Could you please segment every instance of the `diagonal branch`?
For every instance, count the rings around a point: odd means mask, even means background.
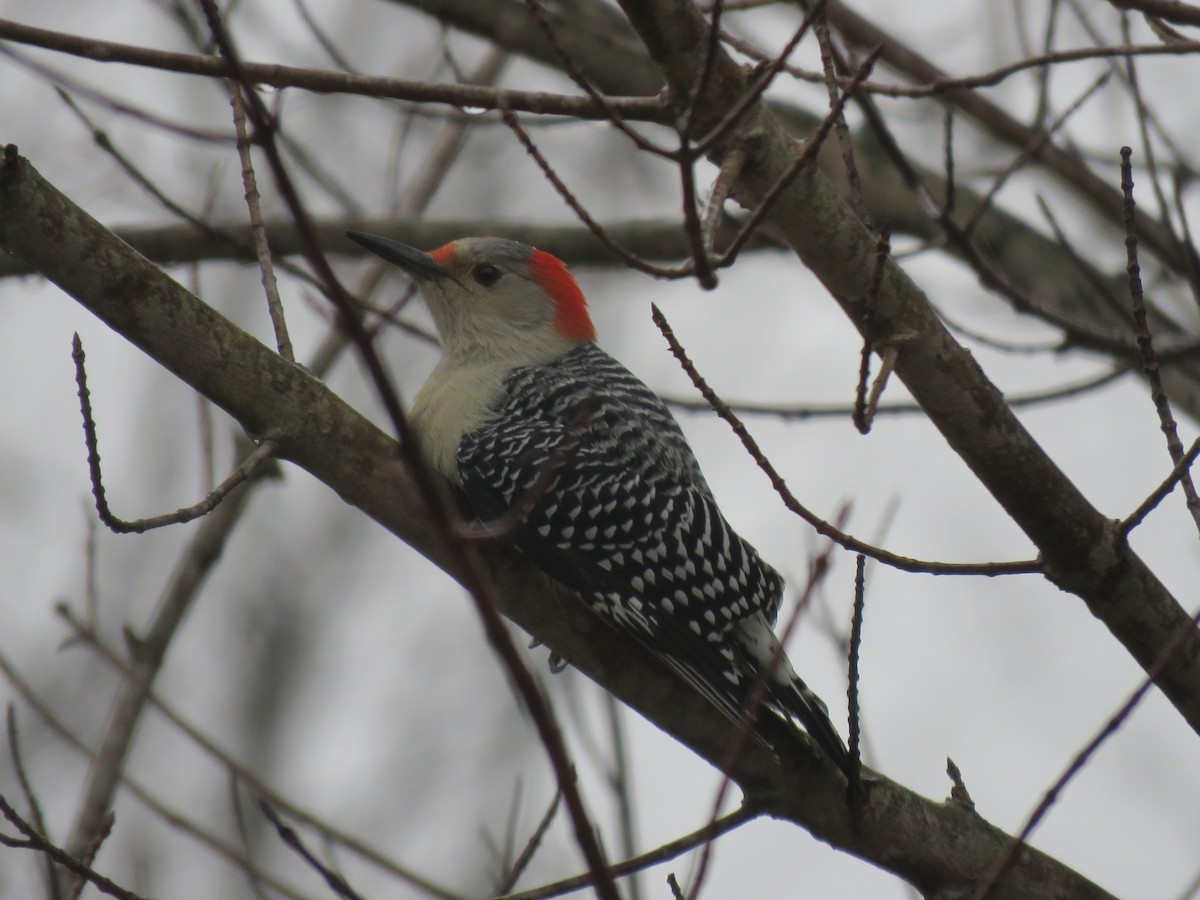
[[[281,457],[302,467],[452,575],[463,578],[461,556],[434,532],[394,441],[344,403],[303,368],[290,363],[208,307],[72,204],[9,146],[0,168],[0,246],[16,254],[155,360],[232,415],[250,434],[275,440]],[[769,740],[787,751],[782,761],[756,745],[749,746],[729,773],[758,808],[801,825],[816,836],[919,884],[967,885],[1002,853],[1008,836],[973,813],[924,799],[879,775],[866,775],[863,804],[851,814],[844,801],[844,783],[806,744],[792,739],[782,727]],[[736,726],[712,715],[707,703],[639,646],[620,637],[573,596],[548,581],[511,550],[479,546],[478,553],[502,613],[713,765],[720,765]],[[1081,876],[1033,849],[1022,854],[1004,884],[1012,897],[1067,892],[1080,897],[1108,896]]]
[[[1188,634],[1182,650],[1156,675],[1155,683],[1194,730],[1200,733],[1200,632],[1187,626],[1191,618],[1128,544],[1117,524],[1100,513],[1041,449],[967,350],[956,342],[921,291],[894,261],[888,261],[873,309],[872,341],[899,347],[895,371],[951,447],[1040,550],[1046,576],[1054,585],[1078,595],[1147,672],[1155,665],[1164,647],[1184,628]],[[808,166],[788,187],[770,215],[771,222],[861,331],[877,243],[821,173]],[[699,64],[708,23],[694,7],[680,0],[626,1],[622,5],[677,95],[690,83]],[[800,153],[772,113],[760,103],[732,139],[753,142],[754,150],[732,190],[735,198],[754,208],[794,164]],[[706,103],[709,119],[697,121],[698,130],[709,126],[748,90],[745,73],[726,55],[716,63]]]

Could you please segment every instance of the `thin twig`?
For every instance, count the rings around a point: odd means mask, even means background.
[[[952,216],[955,210],[957,199],[957,188],[955,172],[955,160],[953,148],[953,138],[954,106],[946,105],[943,112],[943,146],[945,195],[941,207],[939,219],[948,219]]]
[[[130,521],[118,518],[110,510],[103,485],[97,435],[86,378],[85,356],[78,333],[73,338],[72,356],[75,364],[77,384],[83,422],[92,490],[98,517],[114,533],[140,533],[157,528],[191,521],[209,513],[235,488],[253,477],[264,463],[273,457],[276,448],[273,441],[265,440],[213,491],[198,503],[171,513]]]
[[[1198,437],[1165,479],[1143,502],[1140,506],[1120,523],[1119,532],[1125,537],[1145,519],[1147,515],[1157,507],[1189,471],[1200,455],[1200,437]]]
[[[1032,122],[1035,128],[1044,128],[1049,109],[1050,97],[1050,82],[1052,74],[1056,71],[1056,67],[1046,64],[1037,70],[1038,100]],[[1061,4],[1060,0],[1052,0],[1047,11],[1042,43],[1042,54],[1051,53],[1057,29]],[[1024,46],[1022,56],[1032,55]]]
[[[812,136],[806,141],[804,149],[766,192],[757,206],[743,223],[741,228],[717,264],[718,269],[731,264],[785,191],[800,173],[816,156],[845,105],[855,95],[858,85],[866,78],[882,51],[882,47],[877,47],[866,56],[844,94],[839,97]]]
[[[560,806],[562,795],[561,790],[556,790],[551,802],[518,857],[512,864],[497,888],[496,893],[504,894],[512,890],[540,847],[545,835],[553,821]]]
[[[1054,136],[1071,117],[1094,95],[1106,84],[1110,77],[1110,73],[1106,72],[1100,75],[1048,128],[1038,133],[1035,139],[1023,148],[997,176],[986,193],[978,202],[965,222],[959,226],[963,234],[969,238],[985,214],[991,207],[997,194],[1013,175],[1039,154],[1051,141]]]
[[[854,406],[843,404],[804,406],[790,406],[769,403],[729,402],[728,407],[738,415],[768,416],[797,421],[821,418],[846,418],[854,415]],[[1071,398],[1107,385],[1126,375],[1131,371],[1129,366],[1120,365],[1097,376],[1031,393],[1013,396],[1005,399],[1010,407],[1027,407]],[[711,407],[705,400],[679,397],[664,397],[665,402],[678,409],[691,412],[711,412]],[[916,402],[897,403],[877,407],[874,411],[875,416],[916,414],[924,411]]]
[[[638,847],[630,757],[628,751],[622,719],[622,706],[614,696],[606,692],[604,698],[612,746],[612,762],[608,773],[617,806],[621,854],[628,859],[634,856]],[[635,872],[628,884],[630,900],[641,900],[641,884]]]
[[[860,792],[862,765],[861,750],[861,729],[859,699],[859,666],[865,599],[865,581],[866,555],[859,553],[856,557],[856,567],[854,601],[849,642],[847,695],[848,701],[848,748],[853,774],[850,780],[850,795],[853,800]]]
[[[1192,55],[1200,51],[1200,41],[1184,41],[1167,44],[1109,45],[1050,51],[1039,54],[1022,54],[1022,59],[979,74],[953,77],[941,72],[908,72],[915,84],[900,84],[865,81],[859,89],[864,93],[877,96],[917,99],[934,98],[968,89],[996,86],[1015,74],[1030,70],[1098,59],[1114,60],[1130,56]],[[721,36],[723,42],[749,58],[764,62],[770,58],[761,48],[726,31]],[[824,72],[785,64],[783,71],[799,80],[822,85],[826,79]],[[846,76],[838,76],[838,84],[844,88],[851,79]]]
[[[1136,111],[1135,118],[1145,161],[1144,166],[1158,205],[1159,220],[1183,257],[1188,258],[1182,253],[1185,249],[1176,232],[1174,224],[1170,216],[1170,207],[1159,177],[1159,169],[1150,132],[1152,117],[1141,88],[1134,57],[1126,57],[1123,61],[1125,65],[1125,79],[1129,93],[1134,102]],[[1129,14],[1122,14],[1119,18],[1121,31],[1124,43],[1130,43]]]
[[[32,825],[37,832],[44,835],[49,833],[41,808],[25,768],[23,756],[20,749],[15,708],[10,701],[6,710],[6,729],[10,758],[22,792],[28,805]],[[58,871],[50,858],[45,856],[44,879],[49,900],[62,900],[62,885],[58,876]]]
[[[12,848],[34,850],[74,873],[93,885],[102,893],[120,900],[145,900],[142,897],[124,888],[69,854],[51,842],[41,833],[21,817],[2,795],[0,795],[0,814],[24,836],[24,840],[0,834],[0,844]]]
[[[275,334],[277,352],[287,360],[294,361],[295,357],[287,326],[274,269],[271,252],[264,226],[259,193],[251,153],[251,141],[246,129],[245,109],[239,86],[236,82],[230,82],[230,100],[236,137],[236,146],[241,164],[241,173],[255,253],[261,273],[261,280],[266,296],[268,312]]]
[[[285,844],[291,848],[315,870],[323,877],[327,884],[338,896],[351,900],[364,900],[361,896],[353,889],[341,874],[331,869],[319,860],[305,845],[296,830],[283,821],[267,801],[260,799],[259,806],[265,816],[274,826],[278,835]]]
[[[545,177],[580,220],[597,239],[628,266],[658,278],[668,279],[685,277],[693,273],[693,266],[689,265],[671,268],[655,266],[646,262],[634,253],[615,241],[602,226],[587,211],[554,170],[510,109],[501,107],[500,114],[502,119],[538,166]]]
[[[863,195],[862,185],[854,155],[853,143],[844,115],[841,111],[837,116],[834,128],[841,152],[851,206],[858,217],[872,233],[876,231],[873,221]],[[823,8],[813,19],[813,27],[817,38],[823,70],[826,77],[826,88],[831,109],[836,105],[839,94],[834,50],[826,17]]]
[[[1056,802],[1059,796],[1073,778],[1080,773],[1100,747],[1119,730],[1154,685],[1154,681],[1200,622],[1200,609],[1176,633],[1146,672],[1142,682],[1096,734],[1076,755],[1060,777],[1045,794],[1026,822],[1020,833],[1010,840],[1005,850],[997,860],[973,900],[987,900],[997,888],[1004,875],[1015,862],[1027,839]]]
[[[1138,346],[1142,356],[1143,368],[1150,383],[1151,395],[1172,462],[1178,465],[1185,455],[1175,419],[1163,385],[1148,322],[1140,275],[1131,161],[1132,150],[1127,146],[1121,148],[1121,185],[1124,198],[1124,221],[1126,233],[1127,269]],[[1189,472],[1186,468],[1181,473],[1179,479],[1189,510],[1198,529],[1200,529],[1200,498]]]
[[[293,4],[310,33],[336,66],[346,72],[357,73],[357,69],[346,54],[342,52],[333,42],[326,30],[319,23],[305,0],[293,0]]]
[[[724,215],[724,206],[734,182],[740,174],[748,156],[747,149],[743,143],[735,143],[725,152],[720,169],[709,196],[702,224],[703,241],[706,252],[711,253],[715,246],[716,236]]]
[[[89,867],[93,865],[101,847],[111,834],[115,821],[115,813],[110,809],[102,817],[90,841],[80,857],[80,861]],[[69,900],[78,900],[87,882],[86,878],[78,877],[71,887]]]
[[[336,71],[240,61],[235,66],[230,59],[211,55],[180,53],[101,40],[90,35],[76,35],[33,27],[0,18],[0,39],[107,62],[122,62],[147,68],[222,79],[235,78],[245,84],[285,88],[294,87],[321,93],[336,93],[397,99],[413,103],[442,103],[456,107],[495,110],[504,107],[542,115],[559,115],[592,120],[611,120],[610,110],[617,110],[624,119],[668,123],[674,118],[659,97],[606,97],[604,107],[590,97],[483,87],[459,83],[444,84],[351,74]]]
[[[867,384],[870,368],[870,358],[874,343],[873,331],[875,307],[890,251],[890,232],[885,226],[877,242],[874,267],[863,304],[860,328],[864,336],[860,362],[860,368],[852,419],[859,432],[865,435],[869,433],[882,389],[884,372],[880,371],[879,389],[871,392],[870,403],[867,397]]]
[[[729,424],[755,462],[766,474],[787,508],[802,518],[820,534],[829,538],[847,550],[864,554],[871,558],[904,571],[934,574],[966,574],[991,575],[1039,572],[1041,565],[1039,561],[1023,561],[1012,563],[963,564],[932,562],[903,557],[870,545],[847,534],[832,524],[822,519],[803,506],[791,492],[783,478],[763,453],[740,420],[712,389],[698,372],[657,306],[652,306],[652,315],[655,323],[670,345],[671,351],[711,408]]]
[[[696,152],[701,154],[705,153],[728,135],[739,123],[747,112],[754,107],[779,73],[785,69],[787,59],[808,31],[817,14],[824,9],[827,0],[816,0],[812,8],[804,16],[799,27],[777,55],[758,71],[750,87],[710,130],[697,141]]]
[[[614,876],[622,877],[676,858],[702,844],[706,844],[761,814],[747,803],[736,810],[699,829],[631,859],[612,865],[611,870]],[[543,886],[529,891],[497,897],[492,900],[546,900],[591,886],[593,881],[590,875],[585,874]]]
[[[714,290],[718,283],[706,247],[701,220],[697,212],[698,206],[694,166],[697,156],[686,133],[681,131],[679,135],[680,143],[678,169],[680,177],[682,210],[684,215],[683,229],[688,242],[692,264],[698,284],[703,290]]]
[[[628,126],[618,109],[595,87],[571,54],[566,50],[558,39],[557,34],[544,9],[540,0],[525,0],[535,22],[545,35],[548,42],[558,57],[566,74],[605,112],[609,122],[630,139],[639,150],[665,158],[671,158],[671,152],[652,143]]]

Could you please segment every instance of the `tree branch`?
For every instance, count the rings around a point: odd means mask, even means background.
[[[399,461],[396,444],[299,366],[288,362],[198,300],[55,190],[10,146],[0,167],[0,245],[43,274],[139,348],[233,416],[252,436],[274,439],[281,457],[302,467],[452,575],[460,575],[458,560],[430,529],[409,473]],[[784,752],[782,761],[757,745],[748,745],[729,773],[755,805],[803,826],[818,837],[921,885],[969,885],[1004,850],[1008,837],[975,814],[925,799],[880,776],[866,775],[864,803],[852,814],[844,801],[845,782],[831,765],[781,725],[769,737]],[[508,549],[480,547],[487,574],[506,616],[715,766],[723,760],[737,727],[712,713],[709,705],[637,644],[625,641],[581,603]],[[1102,890],[1047,856],[1031,850],[1024,852],[999,889],[998,897],[1068,892],[1079,897],[1107,897]]]
[[[924,295],[897,264],[889,259],[872,309],[872,341],[899,347],[895,371],[952,448],[1040,550],[1048,580],[1080,597],[1147,672],[1153,671],[1163,650],[1182,630],[1188,637],[1154,681],[1193,729],[1200,733],[1200,635],[1181,606],[1126,542],[1117,524],[1100,513],[1039,447],[971,356],[946,329]],[[861,332],[877,243],[819,170],[809,167],[787,189],[768,217],[806,266],[819,278]],[[667,78],[675,104],[681,104],[701,64],[708,23],[695,7],[683,0],[622,0],[622,6]],[[789,170],[800,151],[768,108],[760,103],[731,138],[754,148],[733,187],[733,197],[753,209]],[[695,123],[700,133],[711,126],[750,89],[743,69],[723,53],[715,64],[708,97],[701,100],[707,114]],[[718,162],[723,148],[717,147],[712,158]]]

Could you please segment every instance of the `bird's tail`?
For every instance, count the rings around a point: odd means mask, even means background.
[[[783,711],[797,719],[822,750],[842,771],[848,779],[853,780],[853,766],[846,747],[829,717],[826,705],[799,677],[794,677],[786,684],[776,683],[772,685],[772,698]]]

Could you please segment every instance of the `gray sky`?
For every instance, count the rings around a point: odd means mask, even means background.
[[[542,751],[512,698],[462,589],[300,470],[285,466],[283,481],[264,488],[172,647],[157,690],[175,709],[290,798],[452,890],[482,891],[491,870],[484,830],[501,844],[514,792],[520,792],[518,847],[554,791]],[[980,814],[1008,832],[1018,830],[1056,777],[1141,681],[1142,672],[1080,601],[1033,575],[991,579],[917,576],[871,566],[860,686],[870,765],[935,800],[947,796],[946,756],[958,764]],[[28,278],[0,281],[0,367],[5,381],[0,441],[0,651],[86,741],[97,740],[117,679],[88,648],[61,646],[69,633],[54,605],[85,609],[89,487],[69,350],[75,330],[85,343],[110,503],[126,519],[193,504],[204,493],[196,396],[50,285]],[[577,268],[604,346],[665,396],[690,396],[690,387],[649,317],[657,302],[700,369],[725,399],[809,406],[852,401],[862,343],[838,307],[790,254],[748,254],[712,292],[623,271]],[[881,417],[865,439],[844,419],[746,421],[800,500],[825,517],[852,502],[848,531],[909,556],[952,561],[1027,559],[1036,551],[922,416]],[[1197,874],[1200,772],[1194,732],[1154,691],[1060,798],[1032,842],[1119,896],[1177,897]],[[1020,420],[1097,508],[1116,519],[1128,515],[1171,469],[1146,385],[1129,377],[1094,393],[1021,411]],[[156,224],[172,218],[121,175],[43,78],[4,56],[0,84],[5,133],[49,180],[107,225]],[[369,215],[388,215],[387,198],[419,170],[439,123],[418,118],[406,134],[399,109],[382,102],[288,91],[280,100],[290,135],[319,158]],[[705,896],[908,897],[903,883],[784,824],[759,820],[719,841]],[[727,517],[789,581],[792,600],[820,541],[782,506],[726,425],[709,413],[679,415]],[[604,125],[575,124],[534,130],[535,137],[594,214],[604,220],[677,215],[677,181]],[[123,794],[98,868],[133,888],[173,899],[252,895],[233,870]],[[894,4],[864,1],[855,6],[956,74],[977,73],[1020,57],[1013,16],[1040,42],[1042,5]],[[574,221],[509,133],[493,126],[474,133],[452,180],[434,198],[428,217]],[[632,713],[626,715],[640,848],[648,849],[705,823],[719,783],[712,768]],[[178,202],[196,209],[212,191],[214,219],[245,218],[233,146],[198,143],[80,100],[99,126]],[[363,72],[447,81],[436,25],[398,5],[311,0],[311,11]],[[101,634],[119,649],[124,625],[140,631],[195,524],[141,536],[95,535],[95,578]],[[141,726],[128,771],[157,795],[238,844],[225,773],[160,715],[150,712]],[[112,97],[224,134],[232,129],[219,83],[20,48],[20,52]],[[901,261],[942,312],[973,330],[1019,345],[1052,345],[1058,333],[989,296],[962,266],[932,251]],[[542,648],[527,656],[554,696],[610,853],[619,856],[612,799],[602,782],[609,730],[599,688],[573,674],[549,677]],[[25,24],[188,52],[182,32],[154,3],[53,5],[3,0],[0,15]],[[788,653],[844,724],[845,664],[827,629],[848,630],[854,559],[841,551]],[[1075,241],[1105,273],[1124,269],[1122,239],[1046,175],[1017,174],[999,201],[1045,230],[1035,197],[1044,194]],[[1133,546],[1186,607],[1195,606],[1200,567],[1195,529],[1175,494],[1134,533]],[[85,768],[17,701],[27,764],[56,836],[68,831]],[[234,25],[246,58],[318,67],[331,65],[290,5],[246,1]],[[1095,355],[1002,352],[963,338],[992,380],[1011,397],[1088,378],[1109,364]],[[1115,150],[1139,139],[1124,94],[1100,95],[1071,122],[1071,139],[1104,157],[1093,168],[1116,184]],[[1192,148],[1200,123],[1187,89],[1195,61],[1165,58],[1140,63],[1139,74],[1179,147]],[[265,341],[271,340],[256,269],[223,264],[200,269],[199,295]],[[938,169],[942,114],[930,104],[883,102],[907,153]],[[299,360],[309,359],[327,329],[323,301],[288,277],[281,284]],[[393,329],[381,342],[404,395],[411,398],[437,356],[431,346]],[[978,186],[1013,157],[964,123],[956,133],[959,176]],[[561,818],[522,886],[578,872],[581,862]],[[249,842],[272,869],[316,896],[326,896],[316,879],[257,822]],[[381,422],[361,367],[347,357],[328,378],[334,390]],[[1056,114],[1071,104],[1104,63],[1063,67],[1050,84]],[[783,9],[740,20],[742,33],[775,48],[795,25]],[[340,852],[351,882],[369,896],[407,896],[408,889]],[[501,79],[506,86],[571,92],[562,77],[515,60]],[[37,879],[30,861],[6,850],[0,897],[27,897]],[[1021,76],[989,94],[1021,117],[1031,116],[1036,82]],[[1154,295],[1196,334],[1196,307],[1182,288],[1166,283]],[[642,896],[666,896],[666,872],[687,876],[691,863],[681,860],[644,875]],[[232,422],[213,413],[218,474],[229,467]],[[774,95],[819,106],[820,89],[781,82]],[[473,66],[481,44],[456,35],[448,43],[459,66]],[[304,182],[317,215],[340,214],[334,199]],[[1074,19],[1064,11],[1060,47],[1087,43]],[[268,213],[283,210],[264,166],[258,177]],[[1114,12],[1091,11],[1110,42],[1120,40]],[[12,767],[0,765],[0,792],[18,796]],[[354,285],[363,265],[341,260],[339,271]],[[806,41],[796,61],[815,68],[815,45]],[[884,402],[908,399],[894,380]],[[1134,21],[1136,41],[1153,40],[1144,23]],[[1138,202],[1155,208],[1146,179]],[[1180,421],[1185,446],[1197,425]],[[404,315],[427,327],[422,309]]]

